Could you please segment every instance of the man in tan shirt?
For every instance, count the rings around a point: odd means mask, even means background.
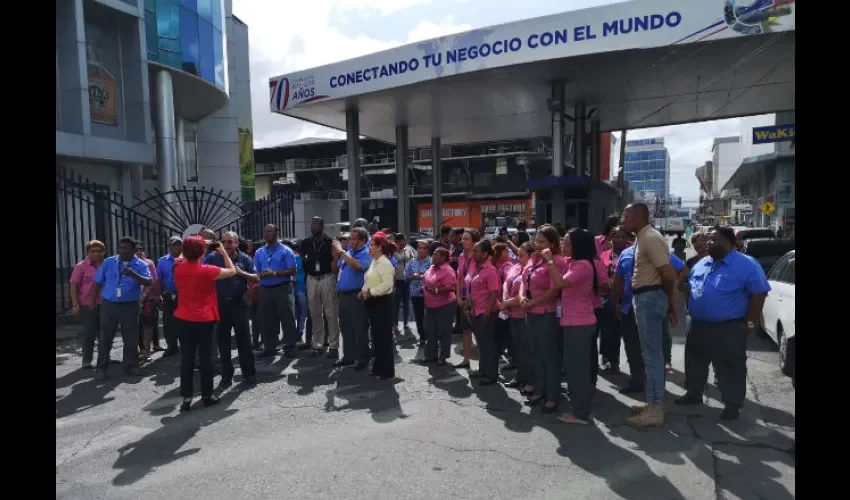
[[[645,368],[645,391],[646,405],[633,408],[633,416],[628,419],[629,424],[638,427],[661,426],[664,421],[664,409],[662,405],[665,388],[665,368],[662,343],[663,325],[669,316],[671,323],[674,327],[678,325],[677,310],[677,276],[671,260],[666,239],[649,224],[649,210],[646,204],[636,203],[628,206],[624,212],[623,227],[636,235],[634,271],[632,281],[633,302],[635,315],[642,346]]]

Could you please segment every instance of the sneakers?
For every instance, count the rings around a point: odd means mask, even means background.
[[[659,427],[663,425],[665,413],[664,408],[660,405],[647,405],[647,406],[627,419],[627,423],[631,426],[638,428]]]

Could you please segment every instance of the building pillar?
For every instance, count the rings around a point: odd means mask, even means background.
[[[158,168],[159,184],[160,191],[165,192],[171,191],[173,186],[177,184],[177,170],[176,166],[177,162],[175,119],[172,77],[169,70],[156,70],[154,92],[154,98],[156,115],[154,121],[156,132],[156,160]]]
[[[608,179],[601,179],[601,142],[600,121],[597,113],[591,118],[590,125],[590,176],[592,180],[599,181],[606,180]]]
[[[575,105],[574,132],[574,163],[576,174],[579,177],[587,175],[585,157],[586,159],[585,150],[586,114],[586,108],[585,104],[580,102]]]
[[[554,81],[552,85],[551,92],[550,109],[552,116],[552,177],[563,177],[564,159],[564,109],[565,87],[563,81]],[[565,224],[566,210],[564,191],[562,187],[556,185],[551,192],[551,220],[547,221],[539,216],[536,221],[539,225],[544,222]]]
[[[441,157],[440,153],[441,147],[441,141],[439,137],[434,137],[431,141],[432,171],[432,205],[433,237],[436,239],[440,237],[440,230],[442,223],[442,176]]]
[[[398,216],[397,231],[406,235],[410,230],[410,211],[408,173],[407,159],[408,153],[408,127],[405,125],[396,127],[396,144],[395,159],[397,184],[396,188],[398,205],[397,210]]]
[[[182,187],[186,185],[188,178],[188,174],[186,162],[185,126],[185,120],[181,117],[176,117],[176,150],[177,166],[176,185]]]
[[[348,180],[349,220],[352,224],[355,219],[360,218],[362,211],[362,206],[361,179],[362,173],[360,165],[359,120],[359,113],[357,109],[348,109],[346,112],[346,141]]]

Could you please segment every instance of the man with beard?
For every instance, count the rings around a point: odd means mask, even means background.
[[[760,265],[752,257],[739,253],[736,249],[736,237],[732,228],[715,226],[708,236],[708,256],[700,261],[691,269],[687,284],[689,313],[692,319],[686,342],[685,352],[686,394],[674,402],[679,405],[698,405],[703,403],[703,391],[707,381],[709,364],[714,364],[720,383],[719,387],[725,407],[720,416],[724,420],[734,420],[738,418],[746,396],[746,348],[747,336],[755,330],[760,317],[765,298],[771,288]]]
[[[304,270],[306,275],[307,301],[312,330],[312,347],[316,353],[324,350],[326,333],[329,347],[327,357],[336,360],[339,354],[339,332],[337,290],[335,277],[332,266],[333,256],[333,241],[324,232],[324,220],[316,215],[311,222],[311,238],[306,238],[301,241],[299,252],[301,256]]]

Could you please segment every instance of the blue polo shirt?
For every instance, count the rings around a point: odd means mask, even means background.
[[[162,257],[158,260],[156,268],[158,278],[162,284],[162,291],[166,293],[176,293],[176,288],[173,275],[173,268],[176,258],[169,254]]]
[[[624,284],[624,289],[621,298],[621,310],[622,314],[627,314],[632,306],[632,287],[631,283],[634,270],[635,246],[631,246],[620,253],[615,272],[615,274],[620,276],[623,280]],[[670,254],[671,259],[671,263],[678,274],[686,265],[683,261],[673,254]]]
[[[243,296],[247,292],[248,286],[248,281],[239,275],[229,279],[216,280],[217,297],[226,299],[239,298]],[[241,269],[246,272],[252,274],[255,272],[254,267],[254,262],[250,256],[238,250],[235,259],[232,259],[234,266]],[[225,267],[224,260],[220,254],[216,253],[207,255],[204,261],[205,264],[212,265],[223,268]]]
[[[337,288],[339,292],[344,293],[362,289],[364,282],[364,278],[365,274],[373,260],[369,254],[368,245],[358,250],[346,249],[347,254],[355,259],[360,263],[361,268],[360,272],[347,265],[342,257],[339,258],[339,271],[338,275]]]
[[[297,268],[294,252],[289,247],[278,242],[274,245],[267,244],[256,251],[254,258],[254,265],[257,273],[269,270],[277,272],[284,270]],[[283,277],[264,277],[260,279],[261,286],[268,287],[293,282],[295,279],[294,275]]]
[[[150,270],[146,262],[135,256],[126,264],[120,260],[120,256],[116,255],[106,259],[98,269],[94,277],[94,281],[102,286],[101,295],[105,301],[116,303],[125,303],[138,302],[141,297],[143,287],[134,277],[122,275],[125,267],[129,268],[145,278],[151,279]],[[120,298],[118,292],[120,288]]]
[[[769,292],[771,288],[760,264],[751,257],[732,250],[726,257],[719,261],[715,261],[708,255],[692,267],[688,279],[689,297],[688,304],[689,314],[694,319],[707,322],[721,322],[745,318],[749,305],[749,296]]]

